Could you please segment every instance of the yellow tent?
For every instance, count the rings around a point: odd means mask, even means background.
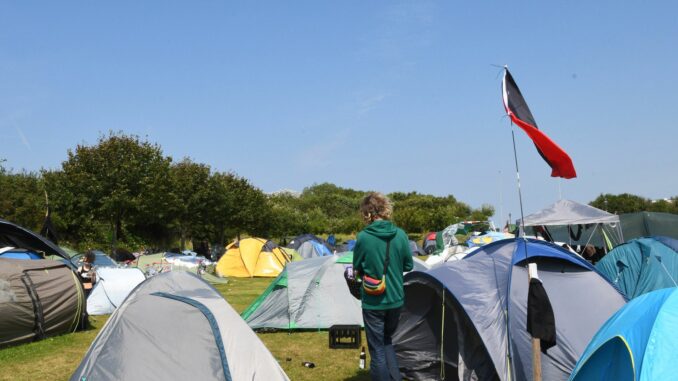
[[[291,256],[283,249],[273,242],[269,240],[258,238],[247,238],[239,241],[236,241],[227,246],[225,254],[221,257],[216,266],[216,272],[219,276],[226,277],[277,277],[291,259]]]

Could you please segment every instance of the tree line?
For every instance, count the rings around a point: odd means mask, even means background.
[[[632,213],[644,211],[669,213],[674,214],[678,214],[678,196],[674,196],[667,199],[654,200],[631,194],[623,193],[618,195],[610,194],[602,194],[592,201],[590,205],[614,214],[619,214]]]
[[[357,210],[360,201],[367,191],[344,188],[329,183],[317,184],[304,188],[300,193],[286,192],[266,194],[247,179],[231,172],[215,171],[208,165],[186,158],[176,161],[165,155],[159,145],[134,135],[110,133],[100,137],[94,145],[80,144],[69,150],[60,168],[33,172],[8,170],[0,163],[0,217],[37,231],[43,223],[48,205],[52,222],[61,241],[79,249],[121,247],[128,249],[186,247],[188,242],[224,244],[243,234],[281,239],[303,233],[326,234],[355,234],[363,225]],[[409,233],[414,234],[440,230],[452,223],[468,219],[485,220],[495,213],[489,204],[475,209],[449,195],[442,197],[411,192],[389,194],[395,204],[393,220]]]
[[[37,231],[43,223],[48,204],[51,212],[51,218],[61,241],[79,249],[121,247],[129,249],[187,247],[189,243],[216,243],[222,245],[241,235],[260,236],[281,240],[303,233],[353,235],[364,226],[357,211],[360,200],[368,191],[343,188],[330,183],[314,184],[297,193],[288,191],[266,194],[247,179],[231,172],[215,171],[208,165],[186,158],[176,161],[165,155],[159,145],[132,135],[110,133],[100,137],[95,145],[81,144],[67,151],[67,156],[58,169],[33,172],[8,170],[0,163],[0,217]],[[450,195],[443,197],[412,192],[397,192],[388,194],[395,204],[393,220],[413,237],[429,231],[439,231],[450,224],[465,220],[486,220],[494,214],[492,206],[487,205],[474,209]],[[602,194],[589,204],[615,214],[649,211],[678,214],[678,196],[657,201],[626,193],[617,195]]]

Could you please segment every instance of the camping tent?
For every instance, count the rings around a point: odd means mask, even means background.
[[[137,268],[104,268],[96,268],[96,283],[87,299],[87,313],[90,315],[98,315],[111,314],[124,300],[127,296],[137,285],[145,280],[144,273]]]
[[[413,256],[423,256],[427,255],[425,251],[414,241],[413,240],[409,240],[409,244],[410,250]]]
[[[313,258],[288,264],[283,271],[259,297],[243,312],[242,316],[251,328],[302,329],[326,329],[335,324],[357,324],[362,325],[362,313],[360,303],[350,294],[344,278],[344,264],[350,265],[350,258],[346,264],[339,261],[340,257],[333,255]]]
[[[524,222],[524,227],[546,227],[547,233],[551,235],[552,240],[563,242],[573,245],[585,245],[590,243],[600,247],[605,247],[609,249],[624,242],[619,216],[607,212],[584,204],[569,200],[560,200],[548,207],[525,217]],[[516,222],[520,226],[520,219]]]
[[[432,254],[435,252],[443,249],[442,234],[438,232],[430,232],[426,234],[422,243],[422,247],[426,254]]]
[[[251,328],[300,329],[327,329],[336,324],[363,324],[360,302],[350,294],[344,278],[344,271],[346,267],[352,266],[353,252],[347,252],[340,255],[318,257],[288,264],[283,271],[269,286],[241,315]],[[429,269],[419,258],[414,258],[414,270],[424,271]]]
[[[305,259],[315,257],[332,255],[329,245],[322,239],[312,234],[304,234],[296,237],[291,240],[288,246],[289,247],[295,250]]]
[[[676,328],[676,316],[678,316],[678,289],[674,287],[650,292],[631,301],[610,318],[593,338],[579,360],[570,378],[571,381],[601,380],[630,381],[675,380],[678,373],[676,362],[676,353],[678,353],[678,332]]]
[[[678,279],[678,240],[665,237],[649,237],[636,239],[616,247],[596,264],[596,268],[620,289],[630,299],[651,291],[668,287],[676,287]]]
[[[17,259],[31,260],[38,259],[43,259],[39,254],[29,250],[23,249],[19,249],[11,247],[0,248],[0,258]]]
[[[74,331],[81,326],[85,318],[85,300],[83,288],[75,273],[63,261],[44,260],[0,259],[0,346],[37,340],[47,337]]]
[[[68,260],[70,257],[61,248],[45,238],[29,230],[5,220],[0,219],[0,247],[10,247],[26,249],[40,254],[44,257],[53,255]],[[67,263],[68,266],[74,269],[71,263]]]
[[[92,380],[196,380],[287,380],[287,377],[275,359],[258,338],[214,288],[196,276],[187,272],[179,271],[166,273],[150,278],[136,288],[113,314],[99,333],[78,367],[71,377],[71,381]]]
[[[227,246],[225,254],[220,259],[217,264],[216,269],[217,275],[224,277],[274,277],[278,276],[285,266],[291,260],[289,255],[280,247],[272,241],[259,238],[246,238],[239,241],[236,241]]]
[[[637,213],[621,214],[620,217],[622,229],[625,239],[630,240],[634,238],[653,236],[664,236],[678,239],[678,215],[669,213],[647,212],[639,212]]]
[[[530,262],[538,263],[539,275],[551,301],[555,316],[557,335],[557,346],[548,349],[548,356],[542,356],[543,380],[566,380],[589,340],[606,319],[626,302],[624,297],[589,264],[581,258],[547,242],[529,239],[508,239],[484,245],[461,261],[449,262],[425,272],[412,272],[405,276],[405,302],[396,334],[393,339],[401,371],[407,377],[413,379],[437,379],[442,373],[449,380],[464,379],[472,374],[480,380],[528,380],[532,375],[531,339],[526,331],[526,310],[528,285],[526,253]]]

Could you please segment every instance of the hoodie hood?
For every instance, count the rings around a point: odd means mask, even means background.
[[[379,238],[383,240],[389,240],[393,238],[397,233],[397,229],[395,225],[391,221],[385,220],[378,220],[373,222],[363,230],[366,233]]]

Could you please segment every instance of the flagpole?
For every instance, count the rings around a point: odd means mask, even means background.
[[[516,171],[517,184],[519,199],[520,210],[521,218],[521,222],[520,227],[519,236],[523,237],[525,236],[524,223],[524,217],[522,195],[518,161],[517,157],[517,153],[515,141],[515,135],[513,127],[513,123],[511,121],[512,130],[511,128],[513,145],[514,156]],[[527,258],[527,249],[525,246],[526,254]]]
[[[517,155],[517,151],[515,141],[515,134],[513,126],[513,122],[511,122],[512,139],[516,172],[517,186],[518,190],[521,219],[519,236],[524,239],[524,248],[526,261],[528,259],[527,240],[525,237],[525,232],[524,215],[522,197],[521,185],[519,171],[519,167]],[[541,360],[541,347],[540,339],[531,336],[532,352],[532,367],[533,381],[542,381]],[[531,277],[528,270],[528,287],[531,280]]]

